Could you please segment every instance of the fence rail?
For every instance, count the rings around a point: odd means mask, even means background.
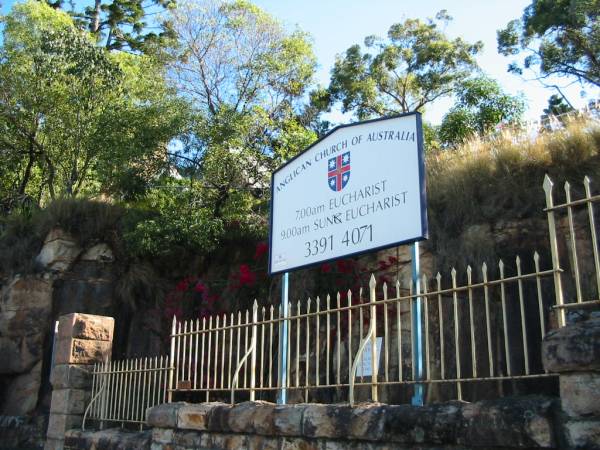
[[[583,198],[573,199],[571,184],[564,184],[564,200],[557,201],[552,181],[547,175],[544,182],[551,263],[544,268],[537,252],[530,258],[501,261],[492,267],[485,263],[475,270],[469,266],[462,272],[452,269],[449,276],[422,277],[414,292],[412,284],[403,286],[399,280],[392,286],[371,276],[368,288],[287,304],[284,310],[273,305],[260,307],[255,300],[252,309],[181,322],[173,317],[170,339],[170,357],[107,362],[93,367],[93,397],[85,416],[96,421],[142,424],[146,408],[181,397],[202,401],[264,398],[274,400],[276,392],[290,391],[289,401],[353,402],[367,398],[395,403],[408,401],[408,390],[428,388],[428,401],[451,398],[468,399],[477,394],[475,387],[482,384],[486,393],[492,385],[499,393],[519,381],[556,376],[544,371],[541,360],[541,341],[549,329],[566,325],[571,310],[600,306],[600,265],[594,204],[600,200],[600,195],[592,195],[590,178],[583,179]],[[416,334],[423,335],[422,359],[417,357]],[[421,322],[413,323],[415,307],[423,310]],[[435,393],[436,386],[447,386],[443,393]],[[281,333],[284,322],[288,333]]]
[[[467,267],[464,284],[458,284],[458,273],[454,268],[448,281],[439,274],[431,281],[425,275],[421,281],[423,292],[416,294],[396,283],[393,296],[385,283],[377,287],[375,277],[371,277],[368,301],[360,295],[355,300],[351,291],[335,296],[288,305],[290,317],[284,317],[278,308],[260,309],[255,301],[252,310],[195,321],[173,321],[171,338],[175,373],[171,392],[203,392],[207,401],[216,393],[227,391],[233,392],[248,391],[252,400],[258,392],[285,389],[303,391],[303,400],[308,401],[313,390],[348,388],[350,402],[354,401],[354,386],[370,386],[373,400],[378,398],[377,385],[425,383],[455,383],[457,398],[462,398],[462,382],[550,376],[542,370],[538,351],[532,355],[531,344],[539,345],[547,329],[551,299],[546,299],[541,285],[555,275],[555,270],[540,270],[540,258],[536,252],[532,260],[533,272],[522,274],[522,261],[518,256],[514,263],[515,275],[507,276],[504,261],[498,263],[499,278],[489,279],[487,264],[482,265],[479,282],[473,282],[473,270]],[[424,353],[424,377],[418,378],[413,361],[414,335],[410,320],[415,302],[421,302],[423,307]],[[286,386],[281,386],[277,372],[279,354],[287,355]],[[281,326],[285,320],[288,326],[287,352],[283,352],[279,338]]]
[[[143,425],[146,419],[145,414],[147,408],[167,402],[168,375],[173,370],[169,363],[169,358],[165,357],[143,358],[130,359],[117,361],[108,361],[102,364],[95,364],[92,369],[92,397],[84,416],[84,428],[87,419],[98,421],[101,429],[108,422],[121,423],[122,426],[127,423]]]

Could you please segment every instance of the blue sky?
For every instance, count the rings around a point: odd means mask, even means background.
[[[353,44],[363,42],[364,37],[371,35],[385,36],[390,25],[408,18],[421,18],[434,17],[439,10],[446,9],[454,19],[445,30],[450,37],[461,37],[470,42],[481,40],[484,44],[484,49],[478,60],[481,67],[488,75],[500,81],[505,90],[513,95],[521,92],[525,95],[529,108],[526,114],[528,119],[537,119],[546,105],[548,97],[555,92],[544,88],[536,81],[524,82],[519,77],[505,72],[510,59],[498,54],[496,48],[496,31],[506,25],[510,20],[520,17],[531,0],[444,0],[416,0],[410,1],[392,0],[253,0],[256,4],[284,22],[289,27],[297,26],[312,35],[315,52],[320,65],[317,78],[320,83],[327,85],[336,54],[342,53]],[[582,87],[576,83],[565,91],[570,101],[577,107],[583,106],[589,98],[597,98],[600,94],[599,90],[586,86],[587,98],[581,98],[580,93]],[[439,122],[452,103],[451,99],[445,99],[430,107],[425,114],[426,120],[435,123]]]
[[[447,27],[446,32],[451,37],[461,37],[470,42],[481,40],[484,44],[483,52],[478,56],[478,62],[485,73],[499,81],[507,92],[512,94],[523,93],[527,101],[528,109],[526,113],[527,119],[538,119],[550,96],[554,91],[543,87],[536,81],[526,82],[514,75],[507,73],[506,68],[511,59],[500,56],[496,50],[496,31],[505,26],[508,21],[521,16],[523,10],[532,0],[505,0],[501,1],[487,0],[414,0],[409,2],[400,0],[252,0],[259,6],[280,20],[290,29],[297,27],[312,35],[314,50],[319,63],[317,81],[324,86],[328,85],[330,71],[337,55],[342,53],[353,44],[363,42],[364,37],[371,35],[385,36],[390,25],[411,18],[422,18],[433,17],[440,9],[446,9],[454,19]],[[580,108],[591,98],[599,98],[600,90],[574,84],[564,90],[573,105]],[[439,123],[443,116],[452,105],[452,99],[443,99],[434,104],[425,111],[425,119],[433,123]],[[349,120],[338,113],[329,118],[337,123]],[[6,13],[15,1],[9,0],[2,3],[2,12]],[[581,97],[581,90],[587,91],[587,97]],[[557,80],[560,85],[566,84],[566,80]]]

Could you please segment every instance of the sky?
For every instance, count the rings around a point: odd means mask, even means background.
[[[342,54],[352,45],[363,42],[365,37],[371,35],[385,36],[390,26],[409,18],[422,18],[434,17],[437,12],[445,8],[454,19],[445,30],[451,38],[460,37],[469,42],[482,41],[485,47],[477,58],[479,65],[486,74],[499,81],[505,91],[511,94],[523,94],[528,108],[525,115],[527,120],[537,120],[546,106],[548,97],[557,92],[543,87],[535,80],[527,82],[515,75],[506,72],[510,59],[497,54],[496,31],[504,27],[511,20],[519,17],[531,0],[416,0],[411,1],[395,0],[251,0],[256,4],[281,21],[289,29],[299,28],[311,35],[314,49],[319,65],[315,80],[325,88],[328,84],[336,54]],[[600,97],[600,89],[575,83],[563,90],[572,104],[579,109],[590,99]],[[438,125],[453,103],[451,98],[445,98],[428,107],[425,112],[425,120]],[[337,124],[349,121],[350,117],[335,111],[328,119]],[[1,9],[3,13],[7,13],[14,1],[4,0]],[[559,84],[566,85],[567,80],[557,80]],[[582,97],[581,90],[586,90],[586,97]]]
[[[532,0],[416,0],[410,1],[390,0],[253,0],[256,4],[280,20],[291,29],[298,27],[312,36],[315,54],[319,63],[317,81],[326,87],[337,54],[343,54],[347,48],[357,43],[362,43],[365,37],[371,35],[385,36],[390,26],[409,18],[432,18],[439,11],[445,8],[454,19],[445,30],[451,38],[460,37],[469,42],[483,41],[484,49],[477,59],[480,66],[486,74],[498,80],[507,92],[513,94],[524,93],[528,107],[525,117],[529,120],[537,120],[546,106],[548,97],[557,92],[542,87],[537,81],[526,82],[517,76],[506,72],[510,59],[497,54],[496,31],[504,27],[511,20],[521,17],[523,10]],[[591,98],[597,98],[600,94],[599,90],[586,86],[587,98],[581,98],[582,85],[575,84],[564,91],[572,104],[580,109]],[[425,119],[433,123],[440,123],[443,116],[453,104],[450,98],[438,102],[426,110]],[[560,84],[566,84],[565,80],[560,80]],[[344,119],[338,115],[339,122]]]

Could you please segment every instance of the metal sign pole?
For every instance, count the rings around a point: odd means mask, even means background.
[[[288,305],[289,277],[289,273],[285,272],[282,277],[281,305],[281,309],[284,320],[282,321],[281,334],[279,337],[279,343],[280,355],[278,367],[278,378],[280,385],[277,397],[277,404],[287,404],[287,363],[288,341],[288,323],[287,319],[289,316]]]
[[[418,296],[420,293],[420,275],[419,252],[419,243],[415,242],[412,246],[412,282],[413,292],[416,297],[412,300],[412,328],[414,335],[412,353],[412,362],[416,381],[423,380],[423,347],[422,324],[422,299]],[[411,401],[412,405],[419,406],[424,405],[423,384],[418,383],[414,385],[414,394]]]

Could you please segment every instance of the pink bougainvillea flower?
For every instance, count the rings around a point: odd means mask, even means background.
[[[206,285],[201,282],[198,282],[194,287],[194,291],[200,293],[205,292],[206,288]]]
[[[268,244],[264,242],[259,242],[256,246],[255,254],[254,256],[254,260],[258,260],[259,259],[268,252]]]
[[[251,286],[255,283],[256,279],[256,274],[251,271],[250,267],[246,264],[241,264],[239,270],[239,282],[240,286],[246,285]]]

